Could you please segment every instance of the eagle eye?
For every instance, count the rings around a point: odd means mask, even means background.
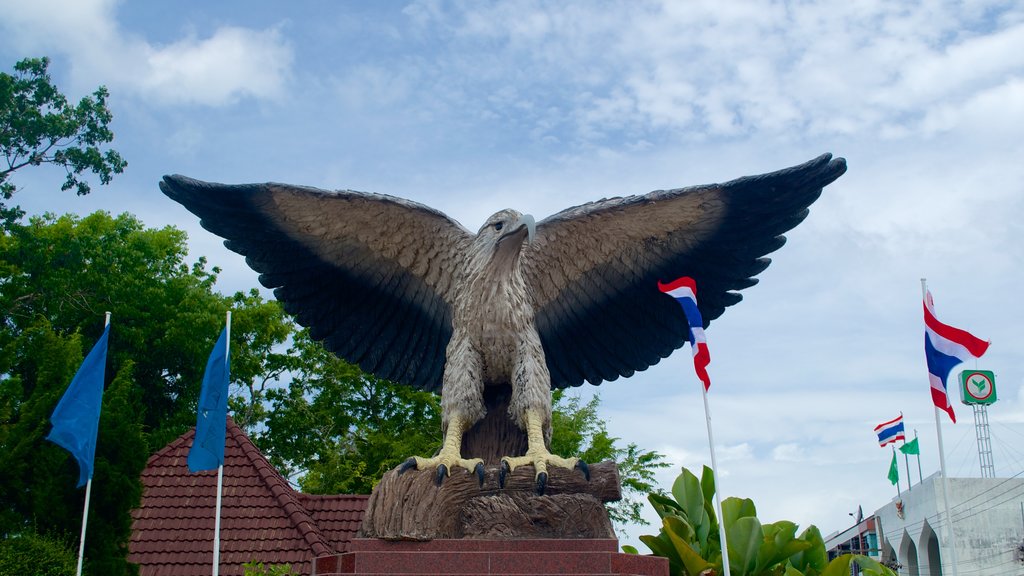
[[[503,222],[498,222],[494,224],[494,229],[497,231],[501,231],[503,227]]]

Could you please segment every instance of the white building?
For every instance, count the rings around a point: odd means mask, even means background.
[[[899,575],[916,576],[1011,576],[1024,576],[1024,478],[950,478],[948,496],[958,570],[953,571],[953,552],[948,544],[941,478],[937,472],[874,513],[860,525],[870,521],[878,541],[879,560],[899,562]],[[826,546],[831,551],[839,551],[851,541],[850,536],[864,531],[855,527],[829,537]]]

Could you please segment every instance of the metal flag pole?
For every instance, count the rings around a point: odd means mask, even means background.
[[[909,455],[904,453],[905,462],[905,466],[907,471],[908,492],[912,490],[912,478],[910,473],[909,462]],[[906,443],[904,440],[904,446]]]
[[[892,465],[891,470],[896,470],[896,480],[895,484],[897,488],[898,500],[902,501],[902,495],[898,475],[898,466],[895,453],[895,445],[892,448]]]
[[[716,510],[719,520],[719,533],[722,553],[723,565],[723,574],[728,576],[731,572],[729,563],[727,542],[721,503],[721,487],[719,480],[712,428],[710,411],[706,388],[703,382],[700,382],[706,419],[713,476],[715,484],[715,502]]]
[[[222,460],[218,467],[217,487],[215,521],[215,526],[212,576],[219,576],[220,546],[220,533],[223,483],[223,473],[224,465]],[[231,310],[226,312],[225,345],[224,362],[228,363],[230,344]]]
[[[942,478],[942,494],[944,509],[946,520],[944,524],[944,535],[951,552],[952,572],[953,576],[958,576],[958,561],[956,545],[953,539],[953,535],[952,518],[950,510],[948,496],[949,488],[944,453],[944,448],[940,418],[940,412],[938,406],[934,406],[934,411],[938,445],[939,451],[940,469]],[[922,299],[923,303],[927,297],[926,279],[921,277]]]
[[[923,478],[921,465],[920,450],[920,444],[918,438],[917,429],[914,430],[915,441],[917,441],[918,450],[916,456],[917,461],[919,470],[919,483],[923,483]]]
[[[92,480],[92,475],[87,479],[80,537],[80,546],[77,561],[76,576],[82,576],[84,557],[84,549],[91,492]],[[105,315],[104,329],[110,324],[111,312],[107,311]]]

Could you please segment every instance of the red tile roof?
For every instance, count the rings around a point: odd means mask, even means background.
[[[271,465],[239,427],[229,417],[226,437],[221,520],[220,574],[224,576],[243,576],[243,564],[255,560],[268,565],[286,563],[302,574],[311,574],[313,558],[327,554],[344,552],[359,528],[368,497],[361,495],[307,495],[295,491]],[[140,576],[205,576],[211,572],[217,473],[212,471],[189,474],[186,459],[195,433],[192,429],[150,457],[142,476],[144,489],[141,506],[132,512],[133,528],[128,560],[140,566]]]

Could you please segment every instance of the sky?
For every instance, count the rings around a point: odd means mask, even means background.
[[[542,217],[594,199],[718,182],[793,166],[827,152],[848,159],[849,171],[824,192],[752,289],[706,330],[712,357],[710,406],[721,493],[754,499],[761,521],[790,520],[828,533],[850,527],[858,506],[868,515],[897,496],[886,476],[892,453],[878,446],[873,427],[902,413],[909,433],[920,436],[924,477],[939,470],[936,423],[924,361],[921,278],[927,278],[939,318],[993,342],[976,367],[996,371],[998,402],[988,410],[996,477],[1024,474],[1024,350],[1016,333],[1022,318],[1024,179],[1024,4],[1011,1],[574,1],[453,2],[434,0],[355,2],[0,0],[0,64],[7,73],[20,58],[49,56],[54,83],[75,99],[107,86],[117,149],[129,162],[126,172],[84,198],[60,192],[61,170],[43,168],[16,173],[17,201],[30,213],[132,212],[150,227],[176,226],[188,231],[191,253],[223,268],[218,286],[225,294],[257,286],[255,273],[156,187],[161,175],[175,173],[228,184],[271,181],[399,195],[439,209],[474,231],[492,213],[507,207]],[[674,466],[657,476],[667,490],[683,465],[694,471],[711,464],[703,404],[689,351],[684,349],[634,377],[579,390],[587,398],[598,393],[608,430],[621,441],[663,453]],[[980,475],[972,410],[955,400],[958,424],[941,419],[948,473],[955,478]],[[655,525],[626,528],[619,537],[638,546],[637,535],[657,532]]]

